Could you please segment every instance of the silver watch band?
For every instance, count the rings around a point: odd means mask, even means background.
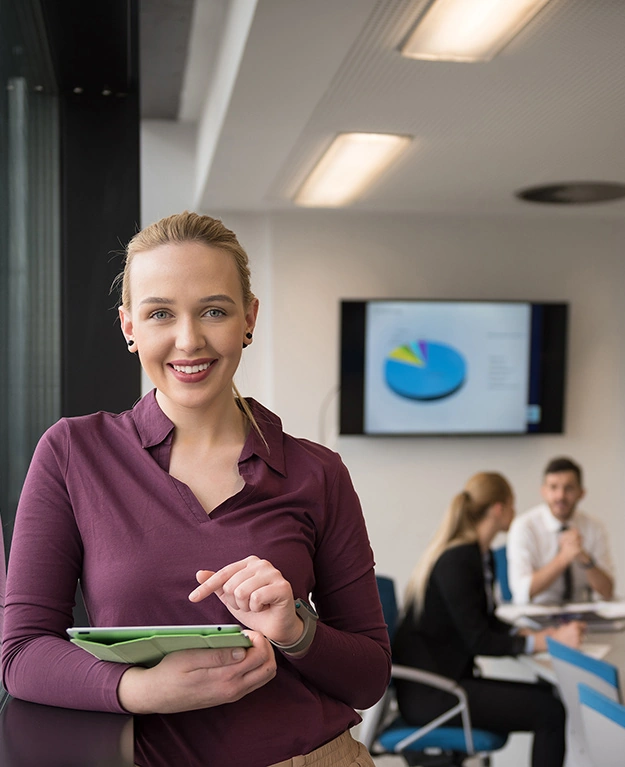
[[[315,634],[318,617],[311,607],[307,603],[300,599],[295,599],[295,605],[296,613],[302,620],[304,624],[304,629],[301,637],[294,643],[290,645],[284,645],[272,640],[269,640],[275,647],[288,654],[294,654],[302,652],[308,648],[312,643]]]

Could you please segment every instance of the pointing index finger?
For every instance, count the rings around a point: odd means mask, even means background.
[[[243,560],[229,565],[216,572],[208,570],[199,570],[196,574],[196,578],[200,584],[195,590],[190,593],[188,597],[190,601],[195,602],[201,601],[212,593],[217,593],[229,579],[233,575],[240,570],[245,568],[246,564]]]

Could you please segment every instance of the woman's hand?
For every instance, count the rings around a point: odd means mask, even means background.
[[[129,712],[138,714],[161,713],[173,713],[215,706],[236,701],[270,681],[276,675],[276,663],[273,648],[263,636],[255,632],[246,632],[253,643],[249,648],[195,649],[183,650],[168,654],[154,668],[131,667],[122,675],[118,688],[118,698],[121,705]]]
[[[586,623],[579,621],[571,621],[561,626],[551,630],[551,637],[556,640],[564,644],[574,648],[579,648],[583,640],[586,627]]]
[[[272,564],[255,556],[250,556],[243,560],[230,564],[216,572],[205,570],[198,571],[196,577],[200,585],[188,596],[191,601],[198,602],[214,592],[230,612],[239,622],[263,634],[270,639],[280,644],[291,645],[298,641],[302,635],[304,627],[303,621],[298,617],[295,608],[294,598],[290,584]]]
[[[565,645],[575,648],[579,648],[583,639],[586,626],[586,624],[580,621],[571,621],[561,626],[550,628],[534,633],[535,639],[534,652],[543,652],[547,650],[546,638],[549,636]]]

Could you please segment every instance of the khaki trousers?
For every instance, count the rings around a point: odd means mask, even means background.
[[[366,748],[360,743],[353,739],[350,732],[347,731],[335,739],[306,755],[297,756],[270,766],[273,767],[374,767],[374,763]]]

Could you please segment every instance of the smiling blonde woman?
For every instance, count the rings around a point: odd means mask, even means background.
[[[19,503],[8,576],[2,668],[7,689],[15,696],[49,705],[135,714],[135,762],[140,767],[188,767],[298,765],[372,766],[369,755],[348,733],[360,719],[355,709],[369,707],[382,696],[390,675],[390,652],[373,570],[373,558],[358,499],[341,458],[323,446],[284,434],[279,418],[257,402],[241,398],[232,381],[244,348],[253,342],[259,302],[251,291],[247,257],[234,235],[220,221],[188,212],[161,220],[137,234],[129,244],[121,286],[120,321],[128,351],[137,355],[155,387],[128,412],[63,419],[41,437]],[[92,625],[240,623],[253,643],[249,649],[185,650],[168,655],[152,669],[97,660],[66,640],[76,585],[80,579]]]

